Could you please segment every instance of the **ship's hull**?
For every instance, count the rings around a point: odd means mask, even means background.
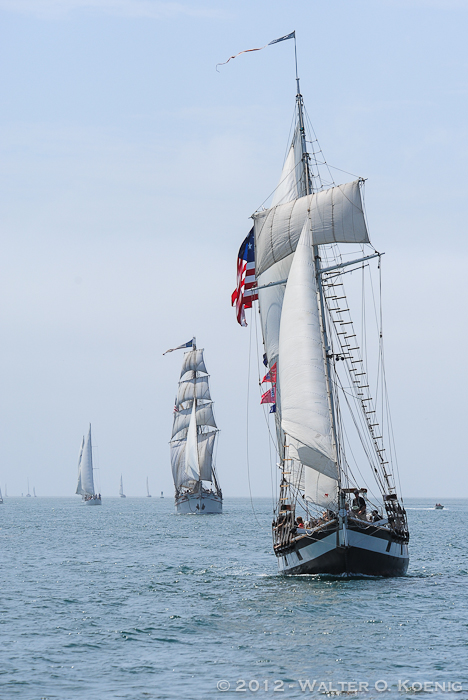
[[[338,525],[309,535],[299,536],[286,547],[277,548],[279,573],[292,575],[305,574],[355,575],[383,576],[388,577],[405,575],[409,562],[408,543],[397,540],[391,531],[386,528],[363,523],[362,526],[357,525],[338,529]]]
[[[84,501],[85,505],[89,506],[93,506],[102,505],[101,499],[90,499]]]
[[[192,493],[188,492],[175,497],[176,514],[218,514],[222,513],[222,497],[217,494],[212,492]]]

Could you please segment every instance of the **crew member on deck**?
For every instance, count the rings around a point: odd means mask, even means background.
[[[354,498],[352,504],[352,509],[353,513],[359,517],[365,516],[366,512],[366,503],[364,498],[360,495],[358,490],[354,490]]]

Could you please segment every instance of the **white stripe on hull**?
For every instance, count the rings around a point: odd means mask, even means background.
[[[178,497],[175,502],[176,510],[177,514],[218,514],[222,513],[222,499],[215,494],[209,494],[203,493],[202,495],[198,494],[184,494]]]
[[[340,547],[337,546],[337,535],[336,531],[316,542],[309,540],[310,544],[300,547],[303,541],[307,541],[307,537],[299,541],[294,549],[278,556],[278,567],[280,573],[310,573],[306,570],[313,568],[316,559],[317,565],[320,569],[319,558],[323,557],[322,562],[331,562],[331,566],[335,567],[337,562],[343,560],[343,571],[328,571],[330,564],[324,563],[323,571],[317,570],[312,573],[359,573],[359,561],[362,560],[362,573],[372,573],[375,566],[375,575],[379,575],[379,570],[385,571],[389,568],[395,567],[396,573],[405,573],[409,559],[408,548],[407,544],[391,541],[389,547],[389,540],[348,529],[340,531]],[[353,562],[352,571],[347,571],[345,551],[352,554]],[[344,536],[346,537],[348,546],[344,547]]]

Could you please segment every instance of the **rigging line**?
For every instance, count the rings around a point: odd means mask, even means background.
[[[256,336],[256,349],[257,367],[259,390],[259,395],[261,399],[262,391],[260,377],[261,376],[259,359],[258,346],[257,320],[257,314],[255,314]],[[277,450],[276,441],[275,437],[273,436],[271,432],[265,407],[265,405],[263,405],[264,410],[263,411],[264,417],[271,442],[274,446],[275,452],[279,459],[279,451]]]
[[[271,488],[272,502],[273,510],[275,505],[274,494],[274,482],[272,466],[271,453],[271,447],[272,437],[270,432],[266,409],[264,409],[263,412],[267,427],[270,438],[268,441],[269,449],[270,478],[271,482]],[[261,394],[261,378],[259,358],[258,345],[258,320],[257,318],[258,314],[254,312],[254,305],[252,308],[252,312],[255,316],[255,329],[257,368],[258,379],[260,391]]]
[[[336,376],[339,387],[343,393],[350,414],[354,424],[363,449],[369,463],[369,464],[374,471],[374,477],[384,493],[384,488],[380,472],[376,469],[375,464],[370,455],[374,453],[375,447],[370,439],[370,446],[364,436],[365,435],[370,438],[367,431],[363,430],[363,435],[356,421],[356,418],[348,400],[347,395],[352,396],[357,401],[356,397],[355,397],[344,390],[340,379],[338,375]],[[360,412],[358,410],[359,421],[361,422],[364,420]],[[361,424],[361,428],[368,427]],[[380,466],[378,459],[377,460],[377,465]]]
[[[353,173],[349,172],[335,166],[329,165],[331,164],[326,163],[327,167],[330,168],[334,169],[349,175],[356,178],[357,179],[361,179],[361,176],[359,176]]]
[[[364,418],[362,414],[362,406],[359,402],[359,397],[356,395],[352,395],[356,403],[356,408],[363,433],[362,439],[369,443],[368,448],[372,454],[375,450],[375,445],[371,435],[369,434],[368,425]],[[356,378],[351,376],[348,365],[348,362],[345,362],[345,367],[351,386]],[[345,352],[341,345],[341,340],[338,336],[337,341],[338,345],[341,349],[342,352]],[[336,328],[332,328],[335,335],[337,334]],[[344,288],[343,284],[343,294],[346,294]],[[351,317],[348,310],[348,317],[351,318]],[[354,330],[354,324],[353,327]],[[335,372],[336,375],[336,369]]]
[[[382,291],[382,273],[381,264],[379,264],[379,284],[380,296],[381,342],[382,364],[382,380],[385,390],[385,395],[387,419],[388,423],[389,439],[390,446],[393,446],[392,455],[395,461],[396,472],[400,497],[403,503],[398,457],[396,447],[389,397],[386,379],[384,356],[383,331],[383,314]]]
[[[363,482],[367,485],[367,481],[360,469],[358,465],[358,462],[354,454],[352,449],[350,440],[347,433],[345,425],[343,423],[343,432],[351,454],[355,464],[357,470]],[[347,461],[347,466],[353,479],[356,481],[351,466]],[[373,499],[379,500],[378,499],[375,494],[369,485]]]
[[[396,446],[395,442],[386,380],[384,350],[383,335],[383,317],[382,294],[382,277],[381,260],[379,260],[378,271],[379,269],[379,315],[377,313],[374,288],[371,275],[369,274],[372,293],[375,319],[379,337],[379,373],[381,376],[381,411],[383,427],[384,428],[384,420],[386,417],[390,458],[392,465],[396,471],[396,479],[393,475],[394,487],[397,481],[400,495],[401,495],[401,486],[398,461],[396,451]]]
[[[290,176],[296,169],[300,168],[301,164],[302,163],[298,163],[292,168],[290,172],[288,172],[284,178],[278,184],[275,188],[263,201],[256,210],[255,213],[257,213],[265,203],[266,202],[272,197],[279,188]],[[282,203],[286,203],[284,202],[280,202],[280,204]],[[288,200],[291,201],[293,200]]]
[[[251,353],[252,337],[252,319],[250,319],[249,348],[248,370],[247,381],[247,403],[246,418],[247,416],[246,425],[246,447],[247,469],[248,482],[250,501],[253,514],[257,523],[262,530],[263,528],[258,519],[254,508],[251,489],[249,454],[249,410],[250,388]],[[251,313],[253,313],[253,308]]]

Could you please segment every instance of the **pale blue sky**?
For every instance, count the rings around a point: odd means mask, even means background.
[[[235,282],[236,252],[250,225],[248,217],[274,189],[280,173],[295,101],[293,43],[287,42],[236,59],[216,72],[215,64],[242,50],[259,46],[296,29],[301,83],[306,105],[328,163],[367,178],[366,203],[373,245],[385,251],[384,270],[388,378],[405,495],[468,496],[464,446],[467,386],[465,363],[467,278],[467,31],[468,2],[417,0],[300,1],[295,3],[234,0],[178,3],[143,0],[0,0],[0,209],[1,225],[0,330],[1,403],[0,482],[13,495],[25,492],[27,475],[40,495],[71,495],[74,490],[79,443],[89,421],[93,424],[103,494],[116,496],[121,471],[128,495],[142,495],[147,474],[153,492],[172,494],[168,446],[173,402],[182,354],[161,357],[163,351],[196,335],[206,354],[220,428],[218,467],[225,495],[246,495],[245,414],[249,332],[238,327],[228,301]],[[251,407],[251,477],[254,495],[270,494],[268,447],[256,396]],[[350,178],[335,171],[337,183]]]

